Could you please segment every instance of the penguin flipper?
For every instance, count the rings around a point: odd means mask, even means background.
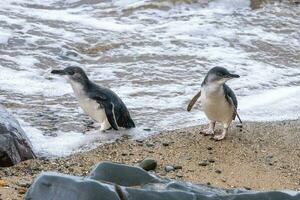
[[[201,95],[201,89],[192,99],[188,105],[187,110],[187,111],[191,111],[192,108],[198,99]]]
[[[118,130],[119,128],[116,121],[115,113],[114,104],[111,102],[108,102],[104,103],[104,105],[106,116],[111,126],[114,130]]]
[[[231,89],[230,87],[225,84],[224,83],[224,87],[223,85],[226,100],[233,106],[234,111],[233,116],[233,121],[237,115],[238,118],[240,123],[242,124],[242,121],[237,111],[237,108],[238,104],[237,99],[234,93]]]

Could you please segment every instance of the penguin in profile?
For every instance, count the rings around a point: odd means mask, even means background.
[[[193,97],[188,106],[187,109],[189,112],[200,96],[200,101],[204,112],[206,116],[210,121],[208,129],[201,132],[207,135],[212,135],[214,140],[220,140],[224,139],[228,131],[228,129],[232,121],[237,116],[240,122],[242,122],[237,112],[238,101],[234,93],[230,87],[225,84],[228,80],[235,78],[239,78],[240,76],[236,74],[232,74],[226,69],[222,67],[215,67],[210,69],[203,81],[201,85],[201,90]],[[219,135],[215,135],[215,130],[214,132],[216,122],[221,122],[223,125],[223,132]]]
[[[113,128],[114,130],[118,130],[120,126],[126,128],[131,128],[135,127],[135,124],[131,117],[127,108],[123,102],[118,95],[109,89],[98,85],[90,81],[83,69],[79,67],[68,67],[62,70],[52,70],[51,73],[65,76],[72,87],[76,97],[78,99],[80,107],[82,108],[85,113],[95,120],[100,123],[101,127],[100,130],[103,131]]]

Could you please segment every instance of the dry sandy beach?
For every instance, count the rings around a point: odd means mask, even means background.
[[[91,168],[97,163],[106,160],[135,165],[143,159],[149,157],[156,159],[159,164],[155,172],[159,175],[173,179],[182,179],[193,182],[228,188],[243,187],[248,189],[261,190],[270,190],[283,189],[300,190],[300,120],[294,121],[268,122],[246,122],[242,130],[233,126],[231,132],[225,140],[218,142],[214,141],[198,133],[202,126],[188,128],[172,131],[164,132],[141,141],[124,137],[114,143],[101,145],[95,149],[63,158],[59,158],[54,160],[42,159],[27,161],[10,168],[0,168],[0,199],[22,199],[27,187],[29,186],[34,177],[42,171],[52,171],[83,176],[89,173]],[[168,173],[163,169],[167,165],[177,165],[183,168]]]

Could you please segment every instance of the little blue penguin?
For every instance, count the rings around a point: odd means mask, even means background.
[[[234,93],[231,88],[224,83],[231,79],[240,77],[239,75],[230,73],[228,70],[222,67],[215,67],[210,69],[203,81],[201,85],[201,90],[193,97],[188,106],[187,109],[189,112],[200,96],[200,101],[204,112],[207,117],[210,121],[208,129],[201,132],[207,135],[214,135],[213,139],[218,140],[224,139],[228,131],[228,129],[232,121],[237,116],[240,122],[242,122],[237,112],[238,101]],[[216,136],[214,131],[216,122],[221,122],[223,125],[223,132]]]
[[[127,128],[131,128],[135,127],[135,124],[131,117],[129,112],[127,108],[123,102],[118,95],[111,90],[107,88],[98,85],[90,81],[83,69],[79,67],[67,67],[62,70],[52,70],[51,73],[60,75],[64,75],[68,81],[71,85],[76,96],[83,111],[96,121],[100,123],[101,127],[100,130],[103,131],[107,130],[111,128],[117,130],[121,127]]]

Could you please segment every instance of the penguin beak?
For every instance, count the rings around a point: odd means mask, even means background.
[[[236,74],[229,74],[227,77],[231,79],[234,78],[240,78],[240,76]]]
[[[51,73],[54,74],[63,75],[67,75],[67,73],[63,70],[52,70]]]

